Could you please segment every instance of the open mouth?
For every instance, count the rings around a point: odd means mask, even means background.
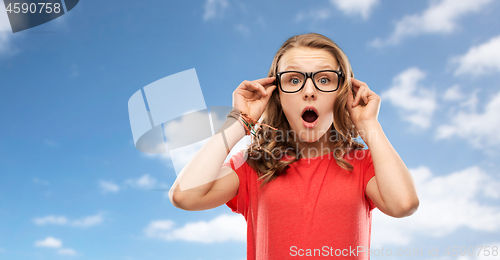
[[[303,122],[305,127],[310,128],[315,127],[316,123],[317,123],[318,115],[316,109],[313,107],[306,107],[303,111],[302,116]]]
[[[315,122],[318,117],[315,111],[311,110],[306,110],[303,114],[302,116],[303,120],[309,123]]]

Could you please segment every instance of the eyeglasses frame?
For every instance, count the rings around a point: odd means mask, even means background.
[[[308,78],[311,78],[312,82],[316,89],[322,92],[332,92],[337,91],[340,85],[340,78],[344,78],[344,75],[342,71],[334,70],[319,70],[321,71],[311,72],[291,71],[285,71],[277,73],[276,74],[276,82],[278,83],[280,90],[284,92],[285,93],[296,93],[302,90],[304,87],[306,83]],[[334,90],[326,91],[321,89],[315,84],[314,80],[314,76],[318,73],[320,73],[321,72],[334,72],[338,75],[338,79],[337,86]],[[305,76],[305,79],[302,86],[297,90],[295,91],[284,91],[281,84],[281,75],[285,73],[289,73],[290,72],[300,73]]]

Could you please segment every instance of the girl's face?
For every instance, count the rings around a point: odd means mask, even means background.
[[[307,78],[305,85],[300,91],[293,93],[285,93],[280,90],[279,95],[284,113],[292,129],[297,133],[298,142],[315,142],[327,132],[333,123],[333,107],[338,91],[330,92],[323,92],[315,88],[311,78]],[[339,70],[338,63],[331,53],[325,50],[306,47],[294,47],[286,52],[282,57],[278,65],[279,72],[290,71],[313,72],[324,70]]]

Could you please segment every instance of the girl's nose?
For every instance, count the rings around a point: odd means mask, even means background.
[[[312,78],[307,78],[305,84],[303,91],[303,95],[304,99],[311,98],[315,99],[316,95],[316,91],[317,91],[313,83],[313,82]]]

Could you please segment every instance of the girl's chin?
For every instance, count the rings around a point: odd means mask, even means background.
[[[298,121],[300,122],[295,122],[296,124],[295,125],[291,125],[292,130],[295,132],[296,136],[300,142],[305,142],[309,143],[316,142],[331,130],[331,125],[334,122],[329,122],[331,123],[327,124],[324,122],[315,122],[315,127],[311,128],[306,127],[304,126],[302,121]]]
[[[318,141],[318,140],[322,137],[318,135],[320,134],[315,133],[317,134],[305,135],[299,135],[299,140],[300,142],[309,143],[313,143]]]

